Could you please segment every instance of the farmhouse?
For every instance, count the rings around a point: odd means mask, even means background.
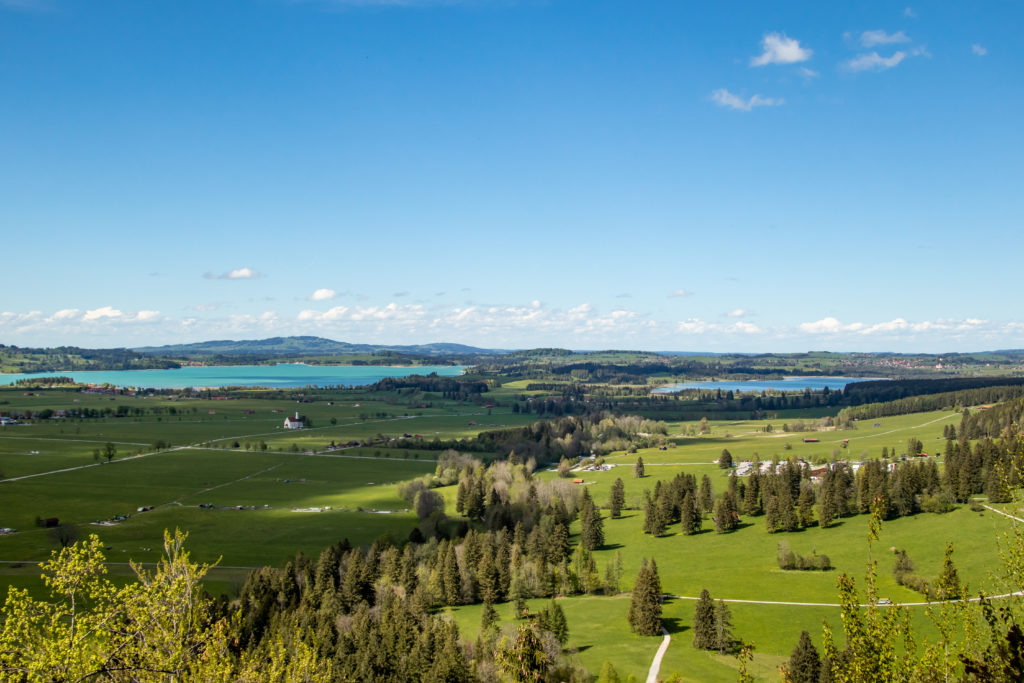
[[[284,421],[284,429],[300,429],[304,427],[304,423],[297,411],[294,418],[290,417],[286,417]]]

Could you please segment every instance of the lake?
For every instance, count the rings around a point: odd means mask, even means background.
[[[280,388],[304,387],[308,385],[323,386],[343,385],[358,386],[373,384],[381,379],[435,373],[440,376],[453,377],[461,375],[468,366],[331,366],[296,364],[279,364],[275,365],[213,366],[192,366],[175,369],[103,371],[75,371],[20,374],[0,374],[0,386],[12,384],[20,379],[54,376],[69,376],[77,382],[91,384],[109,384],[117,386],[162,389],[173,389],[189,387],[260,386]]]
[[[662,386],[655,389],[651,393],[671,393],[689,389],[706,389],[739,392],[784,391],[788,392],[801,391],[806,387],[813,391],[821,391],[826,387],[830,390],[841,390],[848,384],[860,381],[874,381],[885,378],[870,378],[824,377],[816,376],[814,377],[789,377],[772,380],[756,380],[696,381]]]

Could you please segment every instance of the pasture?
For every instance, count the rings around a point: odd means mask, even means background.
[[[195,561],[220,563],[206,583],[213,592],[236,593],[250,568],[284,563],[299,550],[314,557],[325,547],[346,538],[360,545],[386,534],[402,541],[418,522],[396,491],[398,484],[433,471],[438,451],[387,448],[386,442],[329,451],[327,445],[420,434],[426,441],[470,436],[489,428],[528,424],[536,417],[447,400],[352,391],[305,403],[273,397],[236,399],[105,396],[62,391],[23,392],[2,390],[0,408],[38,411],[125,405],[125,417],[45,420],[0,429],[0,525],[20,530],[0,538],[0,584],[40,589],[36,564],[56,547],[50,531],[36,526],[36,519],[55,517],[75,525],[81,535],[97,532],[106,547],[112,576],[126,581],[131,574],[127,561],[156,561],[164,530],[179,527],[190,532],[188,546]],[[672,640],[660,673],[681,673],[684,680],[735,680],[736,660],[692,649],[688,632],[695,596],[706,587],[714,598],[758,601],[836,603],[836,576],[845,572],[862,578],[867,561],[866,516],[841,519],[834,527],[783,534],[766,534],[763,518],[745,519],[737,532],[717,536],[706,519],[704,533],[685,537],[672,528],[659,539],[641,533],[643,492],[683,471],[711,477],[716,494],[726,488],[728,472],[716,464],[724,448],[737,460],[796,457],[811,460],[878,458],[883,448],[903,454],[908,438],[920,439],[930,454],[943,447],[942,428],[959,421],[959,414],[947,411],[876,419],[844,431],[782,432],[782,420],[710,420],[708,433],[692,437],[694,422],[668,422],[669,447],[606,455],[610,470],[578,472],[597,504],[606,507],[615,478],[625,481],[627,507],[621,519],[605,519],[606,546],[593,554],[600,570],[619,552],[623,567],[621,595],[562,598],[577,658],[595,674],[607,658],[621,673],[643,678],[661,639],[633,636],[625,619],[631,585],[643,558],[656,558],[664,591],[682,597],[666,601],[664,615]],[[892,580],[892,547],[906,549],[925,578],[938,575],[946,541],[953,541],[959,574],[972,588],[997,593],[1002,589],[992,570],[1000,565],[997,540],[1013,521],[989,511],[978,513],[963,507],[944,515],[921,514],[886,522],[875,549],[881,594],[895,601],[918,602],[923,598]],[[837,607],[739,603],[731,604],[735,635],[757,645],[753,671],[771,680],[805,628],[819,646],[823,618],[838,626]],[[826,572],[783,572],[776,565],[776,548],[782,539],[799,554],[827,553],[836,569]],[[449,610],[467,641],[478,635],[480,605]],[[311,429],[283,430],[283,417],[297,410],[313,422]],[[110,441],[118,451],[111,463],[93,455]],[[455,486],[439,489],[454,517]],[[510,604],[497,606],[505,629],[513,623]],[[638,456],[645,461],[646,477],[634,479],[633,466]],[[127,513],[128,517],[109,526],[96,524]],[[541,471],[540,479],[558,478],[554,471]],[[916,620],[926,620],[923,608],[914,608]]]

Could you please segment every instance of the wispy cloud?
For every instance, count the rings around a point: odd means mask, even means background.
[[[988,49],[979,44],[975,43],[971,47],[972,53],[978,56],[984,56],[988,54]]]
[[[819,77],[820,74],[816,71],[806,67],[800,67],[798,70],[799,75],[806,80],[811,80],[815,78]]]
[[[744,309],[738,308],[733,310],[726,313],[725,315],[728,317],[738,318],[746,316],[749,312]]]
[[[903,15],[908,18],[917,18],[918,15],[916,13],[912,8],[908,6],[903,10]]]
[[[801,47],[798,40],[790,38],[777,32],[773,32],[765,35],[762,40],[763,54],[750,59],[750,66],[763,66],[771,64],[790,64],[808,61],[814,52],[810,49]]]
[[[309,301],[324,301],[333,299],[337,296],[335,290],[327,288],[321,288],[313,292],[308,298]]]
[[[734,94],[723,88],[713,91],[711,95],[711,100],[719,106],[738,111],[744,111],[748,112],[757,107],[770,106],[779,106],[785,103],[782,98],[769,98],[756,94],[746,99]]]
[[[801,323],[797,328],[803,333],[817,335],[835,335],[843,333],[851,333],[857,335],[889,335],[905,333],[910,334],[932,332],[955,334],[983,331],[1006,331],[1013,328],[1004,326],[992,327],[988,321],[976,318],[968,318],[959,320],[946,318],[914,322],[901,318],[870,324],[859,322],[844,324],[834,317],[828,317],[815,321]]]
[[[894,67],[901,63],[906,57],[906,53],[902,51],[898,51],[889,57],[883,57],[873,50],[872,52],[858,55],[844,63],[845,68],[851,71],[857,72],[862,71],[883,71]]]
[[[262,277],[262,274],[257,270],[247,267],[243,267],[228,271],[220,274],[216,274],[211,272],[204,273],[203,277],[207,279],[226,279],[230,280],[251,279]]]
[[[909,43],[910,39],[903,30],[890,34],[883,30],[872,30],[863,32],[860,37],[860,42],[863,47],[868,48],[879,45]]]
[[[692,296],[693,293],[687,290],[683,289],[678,289],[668,293],[668,298],[680,298]]]
[[[736,335],[736,334],[745,335],[761,334],[765,332],[758,326],[752,323],[740,321],[726,325],[706,321],[699,318],[691,318],[677,323],[676,328],[679,333],[690,335],[721,334]]]

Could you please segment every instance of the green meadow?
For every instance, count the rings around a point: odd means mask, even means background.
[[[58,391],[25,392],[2,390],[0,408],[49,410],[126,406],[126,417],[50,420],[0,428],[0,526],[17,528],[17,534],[0,536],[0,584],[41,590],[37,564],[56,547],[49,530],[36,527],[35,519],[55,517],[103,540],[114,580],[130,580],[129,561],[152,562],[158,558],[164,529],[187,529],[193,559],[218,564],[206,584],[212,592],[236,594],[251,567],[282,565],[299,550],[312,556],[345,538],[362,545],[386,534],[402,541],[418,523],[397,485],[433,471],[439,450],[387,448],[386,439],[419,434],[424,440],[469,437],[482,430],[531,423],[535,416],[448,400],[364,392],[341,392],[306,403],[272,397],[236,399],[107,396]],[[942,427],[959,422],[959,414],[945,411],[862,421],[849,431],[809,430],[822,425],[817,416],[766,420],[710,420],[708,433],[693,437],[695,422],[668,421],[668,446],[606,455],[610,470],[575,472],[599,505],[606,506],[616,477],[625,481],[627,508],[620,519],[605,519],[606,547],[593,553],[600,570],[620,552],[623,566],[622,595],[561,598],[570,628],[569,650],[593,673],[608,659],[623,673],[643,679],[661,639],[635,636],[626,623],[630,587],[644,557],[656,559],[664,591],[675,596],[664,604],[665,625],[673,636],[660,673],[695,681],[735,680],[737,660],[692,649],[689,634],[694,598],[706,587],[715,599],[835,604],[837,576],[845,572],[861,578],[869,559],[865,516],[841,519],[831,528],[770,535],[765,532],[763,518],[745,518],[737,532],[717,536],[706,519],[704,533],[686,537],[672,529],[657,539],[642,533],[644,492],[682,472],[709,476],[717,493],[728,485],[728,472],[716,464],[724,448],[736,461],[795,457],[811,460],[880,458],[883,447],[900,455],[909,438],[921,439],[930,454],[943,448]],[[963,506],[945,515],[922,514],[887,522],[874,549],[881,594],[897,602],[919,602],[922,596],[894,583],[891,548],[906,548],[923,577],[938,575],[946,542],[953,542],[959,575],[974,589],[998,593],[999,540],[1013,521],[990,511],[974,512]],[[805,628],[819,646],[823,619],[839,627],[837,607],[733,602],[734,634],[757,647],[751,668],[758,677],[771,681]],[[776,565],[777,544],[784,539],[795,552],[828,554],[835,569],[827,572],[782,572]],[[479,604],[449,610],[466,640],[475,640],[480,624]],[[297,410],[313,422],[311,428],[292,431],[281,427],[285,416]],[[375,445],[327,451],[328,444],[384,438]],[[109,464],[92,454],[110,441],[118,451]],[[511,605],[498,605],[504,629],[512,629]],[[455,486],[439,489],[454,517]],[[783,431],[783,423],[803,420],[808,431]],[[633,477],[636,458],[643,457],[647,476]],[[495,395],[522,393],[523,387],[510,383]],[[109,526],[97,524],[118,515],[130,516]],[[547,469],[536,476],[555,480],[558,474]],[[913,608],[916,620],[925,622],[924,608]]]

